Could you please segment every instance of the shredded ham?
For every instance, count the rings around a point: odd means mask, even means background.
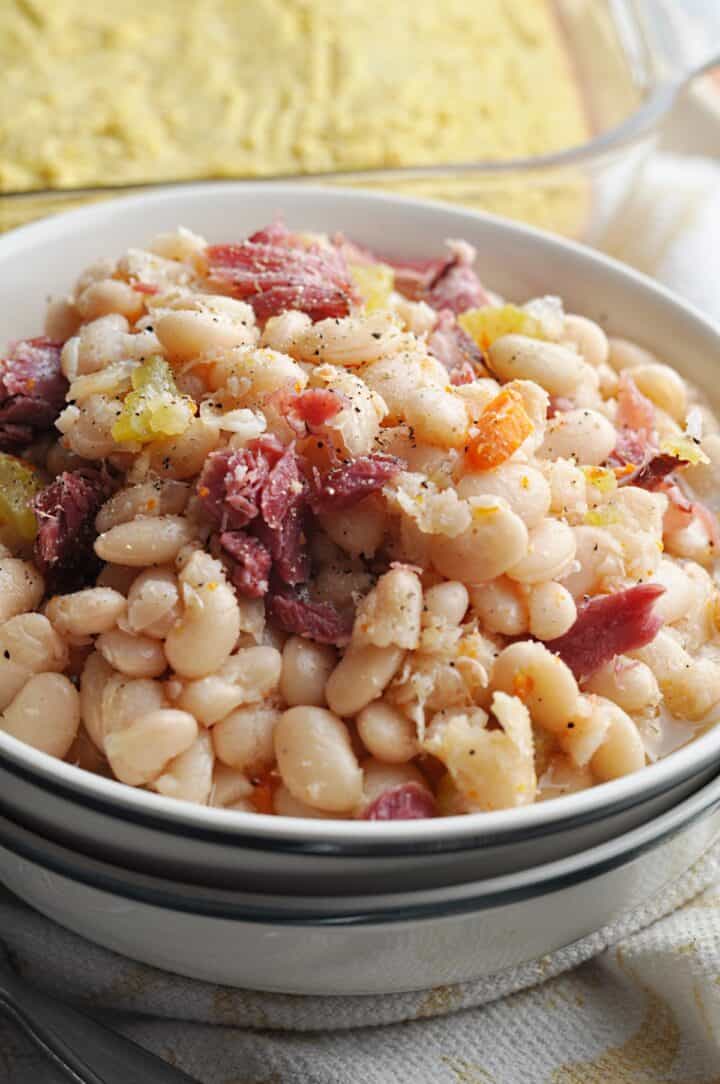
[[[366,456],[361,456],[349,463],[332,469],[322,477],[316,470],[313,491],[310,497],[310,504],[316,515],[350,508],[372,493],[377,491],[394,478],[405,468],[405,464],[398,458],[378,453],[373,453]]]
[[[618,478],[618,486],[633,486],[650,490],[660,489],[665,479],[674,471],[686,465],[685,461],[679,459],[673,455],[665,454],[659,454],[653,456],[631,473]]]
[[[315,388],[296,393],[285,387],[273,392],[268,398],[267,403],[286,421],[297,437],[301,438],[313,433],[333,419],[347,405],[348,399],[338,391],[322,388]]]
[[[272,557],[267,548],[257,539],[243,531],[224,531],[220,536],[219,540],[222,551],[230,558],[230,578],[239,593],[247,597],[256,598],[264,596],[269,588],[269,578],[272,565]]]
[[[576,621],[565,635],[546,642],[546,646],[560,657],[570,668],[578,680],[589,677],[596,670],[619,654],[627,653],[651,642],[663,624],[662,619],[653,610],[653,604],[666,590],[660,584],[649,583],[635,586],[607,595],[594,597],[579,605]]]
[[[450,374],[450,382],[455,386],[471,382],[485,372],[483,361],[484,355],[472,338],[460,327],[453,312],[447,309],[440,312],[436,326],[428,341],[428,351],[445,366]]]
[[[348,315],[355,294],[343,254],[338,249],[302,244],[280,224],[276,223],[257,233],[250,239],[238,244],[223,244],[210,246],[207,251],[209,279],[211,283],[225,289],[234,296],[251,304],[259,321],[266,321],[270,316],[292,309],[304,312],[314,320]]]
[[[342,614],[328,602],[318,602],[302,596],[297,591],[291,592],[287,588],[271,594],[268,606],[269,612],[287,632],[315,640],[320,643],[344,646],[349,642],[352,630],[352,615]]]
[[[398,261],[381,257],[382,261],[393,267],[395,289],[410,300],[425,301],[438,311],[447,310],[457,314],[472,308],[491,304],[491,298],[484,289],[474,269],[475,249],[464,241],[449,242],[450,257],[418,261]]]
[[[49,591],[63,593],[79,589],[95,579],[102,564],[92,549],[96,538],[95,519],[101,506],[110,494],[108,481],[97,471],[90,468],[71,472],[64,472],[35,497],[34,508],[38,522],[38,531],[35,543],[35,560],[46,579],[46,586]]]
[[[18,452],[29,445],[39,433],[49,430],[64,407],[68,384],[61,370],[60,361],[62,344],[42,336],[34,339],[20,340],[11,345],[8,356],[0,362],[0,451]]]
[[[395,820],[424,819],[436,816],[437,811],[434,797],[427,788],[416,782],[408,782],[389,789],[384,792],[369,805],[362,815],[365,820]]]

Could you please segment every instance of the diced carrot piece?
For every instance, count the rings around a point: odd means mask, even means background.
[[[250,801],[258,813],[272,814],[274,810],[274,793],[281,781],[279,774],[275,770],[271,770],[252,779],[253,791],[250,797]]]
[[[493,469],[507,460],[520,446],[533,431],[533,424],[524,407],[522,396],[515,388],[506,387],[485,407],[477,423],[478,433],[472,438],[467,451],[467,459],[473,468],[480,471]]]

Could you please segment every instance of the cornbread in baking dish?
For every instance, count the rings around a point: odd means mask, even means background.
[[[583,141],[588,134],[583,105],[550,3],[540,0],[417,0],[412,4],[389,4],[380,0],[164,0],[125,0],[121,7],[88,4],[83,0],[6,0],[0,7],[0,191],[215,176],[280,174],[474,160],[500,160],[552,152]]]

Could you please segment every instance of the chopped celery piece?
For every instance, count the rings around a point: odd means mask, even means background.
[[[351,277],[355,286],[364,302],[365,312],[371,312],[381,309],[387,308],[394,283],[394,273],[392,268],[382,263],[372,263],[370,264],[355,264],[350,266]]]
[[[186,430],[197,409],[194,401],[178,392],[172,371],[164,359],[155,355],[133,371],[131,378],[133,389],[125,398],[122,412],[112,429],[113,439],[120,443],[146,443],[166,437],[180,435]]]
[[[686,434],[675,437],[671,437],[662,441],[660,451],[692,465],[705,464],[711,462],[701,447],[699,441]]]
[[[37,532],[37,523],[33,505],[34,496],[42,489],[43,485],[32,465],[11,455],[0,453],[0,533],[11,543],[32,542]]]
[[[458,316],[459,324],[474,340],[482,350],[486,350],[496,339],[508,334],[519,334],[536,338],[546,338],[541,321],[523,309],[512,304],[507,304],[500,306],[487,306],[468,310]]]

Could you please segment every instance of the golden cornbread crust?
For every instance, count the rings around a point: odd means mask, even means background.
[[[212,176],[259,175],[478,160],[500,160],[552,152],[582,142],[588,135],[581,99],[549,5],[543,0],[417,0],[411,5],[369,0],[206,0],[125,0],[120,9],[73,0],[6,0],[0,7],[0,191]]]

